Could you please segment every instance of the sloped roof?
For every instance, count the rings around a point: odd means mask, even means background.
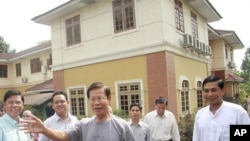
[[[240,49],[244,48],[244,45],[239,38],[235,32],[230,30],[221,30],[215,29],[211,26],[208,23],[208,32],[209,40],[223,39],[228,45],[234,49]]]
[[[10,54],[4,53],[0,53],[0,61],[2,59],[3,60],[7,60],[15,56],[15,54]]]
[[[13,54],[4,53],[0,53],[0,61],[13,61],[19,59],[21,59],[34,54],[43,53],[44,51],[51,50],[51,41],[44,43],[30,48]]]
[[[48,25],[50,25],[52,20],[66,14],[71,13],[78,9],[85,7],[95,2],[100,1],[98,0],[70,0],[60,5],[55,8],[40,15],[33,18],[32,20],[37,23]],[[208,22],[211,22],[220,20],[222,18],[221,16],[212,5],[208,0],[187,0],[190,6],[200,13],[203,17],[207,19]]]
[[[209,22],[219,21],[222,17],[209,1],[210,0],[186,0],[190,6],[194,9]]]
[[[67,15],[65,14],[71,13],[78,9],[85,7],[99,0],[70,0],[66,2],[42,14],[31,19],[32,20],[37,23],[48,25],[50,25],[52,20],[58,17],[61,17],[63,15]]]
[[[225,81],[230,82],[243,82],[243,79],[239,77],[235,74],[227,73],[225,77]]]
[[[49,79],[51,80],[48,80],[42,83],[36,85],[32,87],[27,89],[26,92],[29,91],[29,92],[32,91],[37,91],[35,92],[40,91],[44,91],[53,90],[54,88],[53,83],[53,79]]]
[[[52,98],[53,93],[45,93],[41,94],[32,94],[24,95],[24,105],[31,105],[35,106],[36,105],[40,105]]]

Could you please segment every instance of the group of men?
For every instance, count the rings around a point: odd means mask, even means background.
[[[158,97],[155,101],[155,110],[146,114],[143,121],[141,120],[142,112],[142,106],[138,103],[132,103],[130,106],[130,113],[131,120],[128,122],[114,115],[110,111],[111,93],[109,88],[100,82],[94,82],[89,87],[87,91],[87,96],[94,115],[93,117],[79,121],[68,112],[68,99],[66,93],[59,91],[55,92],[52,98],[52,106],[56,113],[43,122],[35,116],[31,115],[31,119],[27,120],[20,120],[19,114],[22,112],[24,100],[20,92],[15,90],[11,90],[6,93],[4,97],[4,105],[6,114],[0,118],[0,140],[7,141],[27,141],[31,138],[25,133],[40,133],[38,141],[48,141],[52,140],[69,141],[180,141],[180,136],[178,127],[175,116],[170,111],[166,110],[167,104],[167,100],[163,97]],[[246,111],[239,105],[223,101],[223,96],[225,92],[224,82],[218,77],[213,75],[207,77],[203,82],[202,88],[204,97],[207,101],[208,105],[197,112],[195,119],[193,134],[193,141],[217,141],[221,140],[225,141],[229,141],[229,124],[250,124],[250,120]]]

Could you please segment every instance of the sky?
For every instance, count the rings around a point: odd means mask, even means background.
[[[10,45],[10,49],[16,49],[18,52],[31,47],[36,46],[38,42],[51,39],[50,27],[49,26],[36,23],[33,21],[31,19],[52,9],[68,1],[69,0],[25,0],[23,1],[17,0],[14,2],[10,0],[0,0],[0,34],[4,39]],[[239,50],[235,51],[234,58],[236,65],[239,70],[245,51],[250,45],[250,40],[249,36],[250,30],[250,21],[249,17],[250,11],[250,0],[209,0],[210,2],[223,18],[220,21],[209,23],[214,29],[229,30],[233,30],[238,36],[246,48]]]

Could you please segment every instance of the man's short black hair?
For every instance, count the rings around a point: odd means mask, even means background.
[[[4,98],[4,100],[2,101],[6,102],[8,98],[12,96],[17,95],[17,96],[20,95],[21,97],[22,102],[24,103],[24,98],[19,90],[16,90],[13,89],[9,90],[5,93]]]
[[[67,102],[68,100],[67,92],[66,94],[64,91],[60,90],[59,91],[55,91],[53,95],[52,96],[52,100],[51,101],[53,102],[54,97],[58,95],[63,95],[65,98]]]
[[[218,82],[218,87],[221,89],[225,88],[224,87],[224,81],[219,77],[215,75],[210,75],[212,76],[208,76],[208,77],[204,79],[202,86],[202,89],[204,89],[204,85],[207,83],[212,82]]]
[[[93,83],[89,86],[89,87],[87,91],[87,97],[90,98],[90,91],[95,89],[104,88],[105,94],[108,98],[111,94],[110,88],[102,83],[103,82],[95,82]]]
[[[142,107],[139,103],[135,102],[131,104],[130,107],[130,112],[133,107],[138,107],[141,112],[142,112]]]
[[[155,104],[166,104],[167,106],[168,102],[167,99],[161,96],[157,98],[156,97]]]

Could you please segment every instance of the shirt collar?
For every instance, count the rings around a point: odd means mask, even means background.
[[[156,110],[154,111],[155,113],[155,117],[164,118],[166,117],[166,109],[164,112],[163,116],[159,116]]]
[[[131,120],[128,122],[130,126],[134,126],[132,122],[132,120]],[[141,123],[143,122],[139,121],[138,126],[142,126]]]
[[[57,121],[62,120],[60,116],[56,113],[55,114],[55,120]],[[70,117],[71,117],[70,113],[68,113],[68,116],[67,121],[71,119]]]
[[[14,127],[18,125],[18,122],[12,118],[6,113],[3,115],[4,120],[5,120],[9,123]],[[21,118],[19,117],[18,117],[19,119]]]

